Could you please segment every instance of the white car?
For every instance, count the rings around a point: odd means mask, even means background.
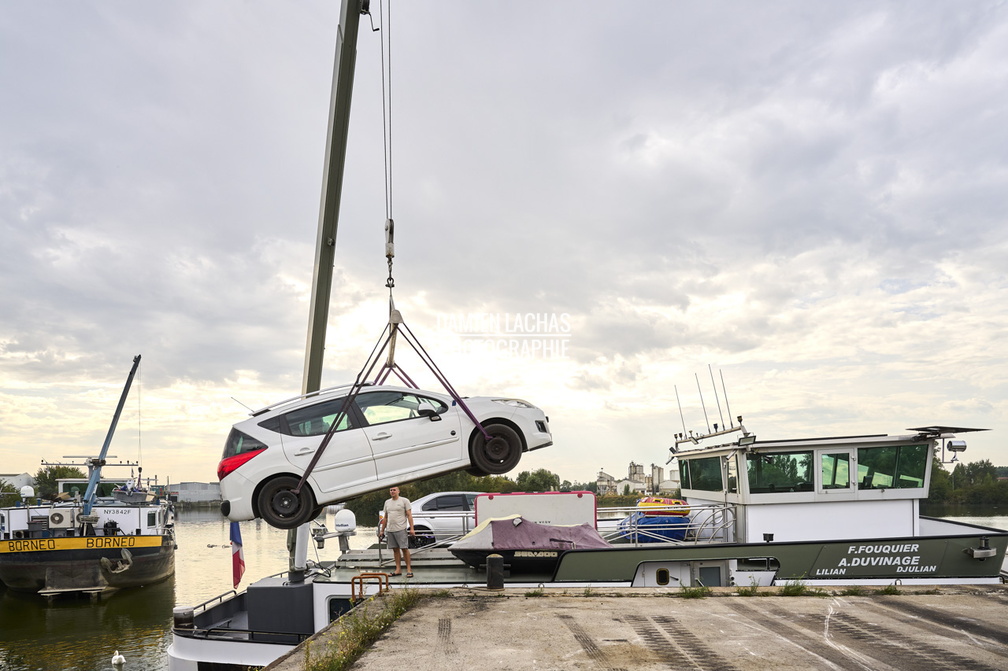
[[[416,536],[410,539],[410,547],[419,547],[437,542],[455,539],[471,531],[475,526],[475,500],[482,492],[452,491],[434,493],[423,496],[411,502],[411,508]],[[383,516],[380,510],[379,519]]]
[[[447,394],[393,386],[365,386],[356,396],[299,492],[294,491],[353,387],[345,386],[291,399],[254,412],[251,418],[235,424],[228,438],[218,469],[222,497],[221,512],[233,522],[260,517],[274,527],[292,529],[314,518],[323,506],[394,485],[464,469],[475,475],[502,474],[513,470],[524,452],[552,445],[547,416],[537,407],[520,399],[497,397],[473,397],[462,399],[474,417],[480,422],[490,439],[486,438],[466,412]]]

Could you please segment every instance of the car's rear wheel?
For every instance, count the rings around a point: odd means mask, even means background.
[[[273,527],[284,529],[292,529],[308,522],[315,517],[317,509],[315,499],[306,483],[297,494],[293,491],[300,479],[292,476],[277,476],[266,482],[261,488],[257,497],[258,510],[261,518]]]
[[[521,438],[515,430],[509,426],[502,424],[488,424],[484,428],[490,440],[477,430],[472,439],[470,449],[471,459],[473,466],[487,474],[499,475],[509,472],[519,463],[522,451],[522,443]]]

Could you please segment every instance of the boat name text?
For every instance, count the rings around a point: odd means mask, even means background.
[[[146,547],[155,547],[161,545],[162,541],[160,536],[111,536],[107,537],[48,538],[32,539],[17,539],[0,541],[0,553],[7,553],[85,549],[94,549]]]
[[[841,549],[839,557],[834,556],[833,560],[815,567],[813,575],[818,577],[837,576],[856,576],[889,575],[904,573],[933,573],[939,570],[939,565],[933,563],[936,557],[931,557],[934,553],[922,552],[922,545],[918,543],[876,543],[870,544],[847,546],[845,554]]]
[[[919,551],[920,545],[915,543],[906,543],[908,544],[882,545],[872,545],[850,546],[848,550],[848,554],[875,554],[910,553]]]

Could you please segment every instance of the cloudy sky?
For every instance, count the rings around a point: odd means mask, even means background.
[[[518,469],[545,467],[572,481],[592,480],[600,468],[621,477],[630,462],[664,465],[676,431],[704,428],[698,377],[711,424],[729,410],[761,438],[899,432],[908,427],[945,424],[993,429],[970,436],[965,460],[1008,465],[1002,445],[1008,433],[1008,279],[1008,6],[1003,2],[567,2],[413,0],[392,4],[392,214],[396,222],[395,300],[407,323],[462,395],[512,394],[541,405],[551,417],[556,446],[528,455]],[[0,23],[0,473],[36,472],[42,460],[98,453],[134,354],[144,359],[110,452],[121,459],[142,459],[145,476],[211,482],[229,427],[255,408],[300,392],[339,2],[335,0],[175,2],[9,0]],[[360,38],[323,386],[350,381],[378,339],[387,318],[380,36],[365,23]],[[401,351],[401,366],[427,387],[436,387],[420,362]]]

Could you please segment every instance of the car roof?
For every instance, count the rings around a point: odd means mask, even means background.
[[[479,495],[485,492],[469,491],[446,491],[444,492],[437,492],[425,495],[414,500],[413,502],[425,502],[431,499],[446,495],[453,495],[464,494]]]
[[[355,385],[348,384],[327,388],[282,400],[256,410],[252,411],[251,416],[256,417],[275,411],[285,411],[312,404],[346,392]],[[366,382],[362,387],[361,392],[382,390],[406,392],[435,397],[445,402],[450,402],[452,397],[441,392],[390,385],[373,385]]]

